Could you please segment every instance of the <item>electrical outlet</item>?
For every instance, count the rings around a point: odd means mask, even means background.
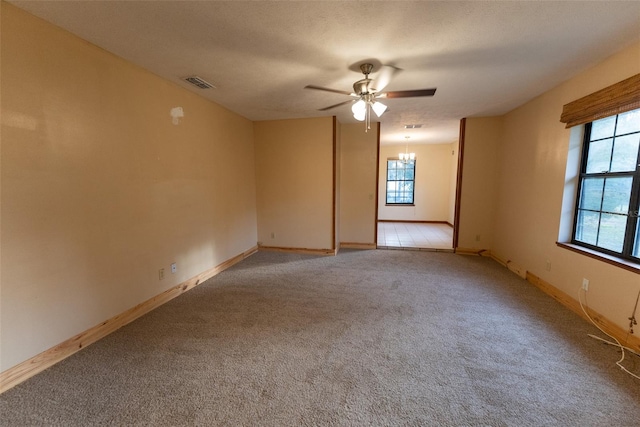
[[[171,266],[171,273],[174,274],[177,272],[177,263],[172,263]]]
[[[478,234],[475,236],[475,240],[477,241],[480,241],[481,240],[481,236],[482,235]]]
[[[275,237],[275,233],[273,232],[272,231],[270,235],[271,239],[274,239]]]
[[[546,267],[545,265],[546,271],[551,271],[551,264],[550,260],[547,259],[546,262]]]
[[[589,284],[589,280],[585,278],[583,278],[582,285],[582,289],[586,291],[588,291]]]
[[[162,269],[159,269],[159,280],[163,280],[165,277],[164,272],[164,268],[160,268]]]

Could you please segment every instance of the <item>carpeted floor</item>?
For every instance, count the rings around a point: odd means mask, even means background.
[[[640,383],[617,368],[618,350],[586,336],[596,329],[526,282],[488,258],[418,251],[343,251],[336,258],[260,252],[187,293],[0,396],[0,424],[4,426],[56,425],[61,426],[128,425],[173,426],[191,425],[208,426],[640,426]],[[640,372],[640,363],[636,357],[626,364],[631,371]]]

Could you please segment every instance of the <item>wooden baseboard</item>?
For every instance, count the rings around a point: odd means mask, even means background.
[[[640,337],[633,335],[628,335],[627,331],[612,322],[591,308],[585,307],[590,319],[606,332],[614,337],[623,345],[632,349],[637,352],[640,352]],[[534,285],[569,309],[581,316],[584,319],[589,320],[583,311],[578,300],[570,296],[532,273],[527,272],[526,276],[526,280]]]
[[[266,251],[283,252],[290,253],[309,254],[316,255],[333,256],[337,255],[338,249],[320,249],[302,248],[280,247],[267,246],[259,245],[258,248],[261,251]]]
[[[191,289],[248,257],[257,251],[259,247],[256,246],[218,265],[135,306],[51,348],[5,371],[0,374],[0,394],[37,374],[95,342],[174,298]]]
[[[377,245],[374,243],[367,243],[347,242],[340,242],[340,248],[351,249],[366,249],[364,250],[372,249],[376,249]]]
[[[465,255],[486,256],[490,256],[490,251],[486,249],[464,248],[463,248],[458,247],[454,249],[455,254]]]
[[[490,251],[489,256],[495,261],[505,267],[507,266],[507,261],[509,260],[505,260],[499,257],[494,253]]]
[[[422,220],[395,220],[383,219],[379,219],[378,222],[384,222],[405,223],[410,223],[431,224],[445,224],[449,225],[453,227],[454,226],[450,224],[446,221],[442,221]]]
[[[507,268],[525,280],[527,277],[528,271],[521,266],[515,263],[509,259],[503,259],[499,257],[490,251],[489,251],[488,255],[494,260],[503,266]]]

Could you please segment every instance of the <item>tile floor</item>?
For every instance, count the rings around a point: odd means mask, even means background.
[[[433,249],[452,250],[453,228],[447,224],[417,223],[393,222],[378,222],[378,240],[377,244],[379,248],[410,249]]]

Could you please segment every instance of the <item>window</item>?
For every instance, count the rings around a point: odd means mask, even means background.
[[[572,243],[605,253],[638,262],[640,258],[640,221],[638,213],[640,206],[640,109],[637,109],[598,120],[585,124],[585,130]]]
[[[415,160],[408,160],[406,161],[394,159],[387,159],[387,166],[386,201],[387,205],[414,205],[415,172]]]

